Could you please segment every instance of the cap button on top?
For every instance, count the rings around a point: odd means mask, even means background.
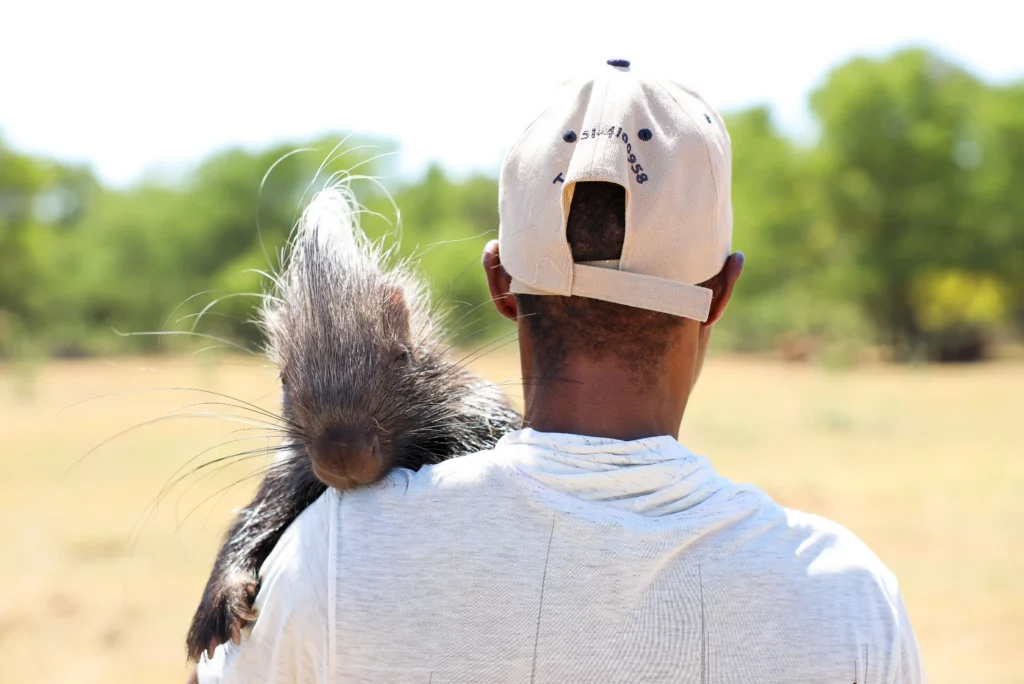
[[[614,67],[619,67],[628,68],[630,65],[630,61],[623,59],[607,59],[607,64]]]

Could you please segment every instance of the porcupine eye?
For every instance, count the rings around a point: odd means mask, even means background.
[[[394,364],[400,366],[409,364],[411,360],[411,355],[409,349],[403,345],[399,344],[395,349]]]

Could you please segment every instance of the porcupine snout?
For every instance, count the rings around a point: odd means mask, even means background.
[[[340,489],[349,489],[374,482],[384,475],[385,465],[379,437],[374,429],[331,428],[323,432],[312,442],[312,462],[314,470],[319,479],[330,486]]]

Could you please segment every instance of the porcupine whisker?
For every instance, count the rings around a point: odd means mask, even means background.
[[[396,216],[400,216],[400,212],[389,191],[380,181],[379,177],[357,174],[351,174],[351,170],[363,165],[384,157],[397,155],[397,152],[390,152],[377,155],[356,164],[348,169],[332,173],[325,183],[325,188],[339,189],[343,184],[357,180],[367,180],[377,186],[387,198],[396,212]],[[301,206],[310,190],[314,185],[325,168],[347,154],[363,149],[376,149],[380,146],[370,145],[363,145],[350,148],[336,155],[333,154],[339,147],[345,143],[352,134],[350,134],[335,146],[321,165],[304,191],[297,206]],[[292,235],[286,243],[286,250],[292,246]],[[380,214],[382,219],[391,224],[390,220]],[[365,209],[360,204],[354,203],[358,209]]]
[[[348,172],[335,172],[325,185],[325,189],[331,189],[348,192],[346,185],[352,181],[361,180],[369,181],[379,189],[391,205],[395,213],[396,219],[393,223],[386,215],[370,210],[357,202],[352,195],[352,208],[350,213],[354,215],[368,214],[382,218],[395,233],[395,241],[391,248],[384,249],[382,245],[384,239],[383,235],[379,241],[368,241],[371,255],[376,254],[380,261],[387,261],[397,249],[402,232],[401,213],[389,190],[383,184],[380,177],[360,174],[351,174],[349,168]],[[368,161],[373,161],[380,158],[397,154],[397,152],[379,154]],[[294,233],[288,240],[285,251],[290,251],[293,246]],[[361,164],[357,164],[351,168],[356,168]],[[337,176],[344,173],[343,177]]]
[[[211,401],[205,401],[203,402],[195,402],[179,407],[174,410],[179,410],[193,408],[203,406],[221,406],[238,409],[255,413],[256,417],[239,416],[236,414],[210,414],[213,415],[227,415],[234,416],[252,421],[248,424],[265,426],[269,429],[281,430],[284,425],[301,431],[301,426],[290,422],[286,418],[279,416],[267,411],[261,411],[247,406],[235,404],[229,402]]]
[[[243,368],[264,371],[272,370],[276,372],[276,367],[270,363],[260,363],[255,360],[222,360],[218,362],[219,366]],[[134,362],[126,363],[110,358],[103,358],[98,361],[111,368],[130,369],[145,373],[153,372],[159,370],[154,366],[140,365]],[[194,368],[194,364],[171,357],[161,357],[159,361],[160,369],[177,368]]]
[[[325,183],[325,187],[332,187],[340,183],[347,183],[356,180],[381,180],[381,178],[376,176],[369,176],[362,174],[352,174],[351,171],[385,157],[395,156],[399,153],[394,151],[392,152],[386,152],[375,155],[365,160],[358,162],[348,169],[339,170],[331,174]]]
[[[222,344],[216,344],[203,347],[196,351],[191,353],[190,356],[194,356],[197,354],[206,352],[212,350],[221,349],[226,350],[230,350],[230,347]]]
[[[175,471],[152,500],[146,505],[130,531],[130,538],[134,537],[136,530],[141,534],[141,527],[150,519],[155,516],[163,499],[169,494],[171,490],[186,478],[190,476],[204,466],[196,468],[178,477],[178,473],[188,464],[203,454],[226,444],[243,440],[231,440],[219,444],[205,450],[190,459]],[[254,454],[280,450],[275,446],[252,450]],[[269,439],[269,436],[262,435],[247,439]],[[230,458],[247,453],[243,451],[223,458]],[[206,475],[211,473],[203,473]]]
[[[253,450],[245,450],[214,459],[210,461],[179,475],[181,466],[175,472],[161,488],[153,499],[147,503],[142,512],[153,518],[164,499],[170,494],[172,489],[189,477],[196,476],[197,472],[202,471],[196,479],[183,490],[185,491],[197,481],[213,473],[207,468],[221,462],[245,456],[251,454],[255,456],[279,452],[291,447],[286,443],[270,444],[271,435],[261,435],[254,438],[266,439],[268,443]],[[227,441],[212,447],[221,446],[231,441]],[[188,460],[193,461],[196,457]]]
[[[186,487],[183,493],[205,478],[213,476],[236,463],[248,459],[285,452],[292,452],[296,450],[295,445],[290,443],[281,443],[243,450],[207,461],[195,467],[187,473],[182,474],[172,486],[179,484],[191,477],[192,481]]]
[[[307,195],[318,179],[325,168],[339,158],[334,156],[338,149],[342,147],[355,133],[353,131],[347,135],[330,150],[307,185],[299,199],[296,212],[298,212],[298,207],[301,207]],[[364,149],[372,146],[363,145],[351,148],[351,152],[360,149]],[[293,222],[297,222],[299,216],[293,216]],[[348,152],[340,154],[342,156]]]
[[[266,419],[272,422],[272,424],[287,424],[288,420],[282,416],[279,416],[268,411],[260,411],[254,408],[229,402],[213,401],[206,401],[202,402],[195,402],[182,408],[188,408],[196,406],[222,406],[241,409],[252,413],[256,413],[261,419]]]
[[[380,149],[379,145],[365,144],[354,146],[336,154],[337,149],[349,138],[347,138],[334,147],[322,164],[314,178],[312,185],[318,180],[321,173],[328,167],[347,155],[360,150]],[[345,173],[344,169],[332,172],[325,180],[325,187],[329,187],[332,183],[332,179],[339,173]],[[358,167],[358,163],[352,167],[353,168]],[[393,155],[397,153],[386,153],[386,154]]]
[[[493,327],[509,324],[511,322],[504,320],[500,320],[479,328],[467,332],[457,337],[453,340],[449,340],[449,346],[442,351],[437,352],[436,347],[430,353],[440,356],[444,356],[456,348],[460,342]],[[496,298],[492,298],[474,306],[477,308],[482,305],[496,301]],[[453,326],[465,319],[466,315],[454,321]],[[519,317],[525,318],[536,314],[523,314]],[[439,346],[444,340],[438,340],[435,345]],[[469,311],[467,316],[473,312]]]
[[[429,332],[432,337],[437,330],[447,327],[455,327],[483,306],[494,302],[497,298],[493,297],[484,301],[471,306],[471,308],[464,313],[458,318],[453,320],[435,321]],[[474,334],[480,331],[474,331],[471,333],[465,333],[458,338],[463,339],[469,335]],[[445,340],[443,338],[434,340],[436,345],[442,344]],[[458,345],[456,341],[448,340],[452,345],[449,350],[453,347]],[[505,321],[500,321],[491,325],[499,324]]]
[[[301,458],[298,454],[294,444],[288,443],[283,444],[269,445],[228,455],[203,464],[203,468],[210,467],[199,475],[180,490],[177,506],[180,506],[180,502],[188,491],[203,480],[208,479],[233,466],[257,459],[261,459],[265,461],[267,457],[275,457],[281,455],[285,455],[257,468],[262,472],[267,472],[274,467],[284,467],[286,462]],[[240,479],[227,485],[227,488],[239,483]],[[212,496],[217,494],[225,489],[216,489]],[[175,508],[175,517],[177,517],[177,508]],[[195,471],[187,473],[192,476]]]
[[[230,488],[225,488],[221,493],[215,494],[216,498],[212,500],[205,518],[201,526],[201,527],[205,529],[210,517],[214,512],[223,498],[230,490]],[[265,469],[262,471],[264,476],[271,470]],[[245,457],[247,458],[242,460],[245,460],[256,457]],[[178,510],[176,507],[176,515],[178,514]],[[260,473],[257,469],[256,474]]]
[[[178,310],[183,306],[194,299],[204,295],[220,292],[225,292],[222,290],[207,290],[191,295],[175,306],[165,320],[160,329],[161,331],[165,331],[171,319]],[[160,339],[158,343],[163,342]]]
[[[211,350],[218,349],[226,349],[225,345],[215,344],[203,347],[202,347],[190,353],[190,356],[196,356]]]
[[[280,163],[294,155],[304,152],[310,151],[316,151],[312,148],[297,148],[283,155],[273,162],[265,173],[260,182],[257,194],[256,225],[257,237],[265,260],[270,266],[270,258],[265,245],[263,238],[260,220],[260,210],[263,190],[268,179],[272,172]]]
[[[467,370],[468,364],[477,362],[489,355],[502,349],[510,345],[518,343],[518,331],[516,331],[513,338],[483,352],[490,344],[471,354],[460,361],[457,366],[457,370]]]
[[[65,472],[65,477],[75,467],[90,455],[107,444],[136,430],[165,421],[188,418],[215,418],[227,421],[256,426],[262,425],[249,420],[240,419],[236,414],[217,414],[210,412],[175,413],[179,408],[153,419],[147,420],[118,432],[114,435],[103,440],[91,448],[74,462]],[[264,426],[274,430],[275,426]]]
[[[287,424],[301,430],[301,426],[287,419],[257,405],[224,393],[200,388],[178,387],[157,387],[153,388],[145,388],[107,393],[78,401],[60,409],[54,417],[57,417],[66,410],[97,400],[112,397],[147,392],[196,392],[215,396],[237,402],[236,408],[244,409]]]
[[[520,375],[519,377],[509,378],[499,381],[488,381],[488,385],[497,386],[514,385],[527,380],[528,379]],[[480,385],[482,386],[468,388],[464,390],[466,396],[473,396],[479,393],[490,393],[490,388],[485,385]]]
[[[417,251],[417,259],[421,258],[429,254],[438,247],[479,239],[493,233],[493,230],[487,230],[475,235],[463,238],[458,238],[433,242],[421,247]],[[466,265],[452,280],[447,289],[449,294],[454,285],[468,272],[475,266],[476,262],[475,260]],[[469,305],[469,302],[455,301],[448,304],[462,304]]]
[[[276,285],[279,285],[278,276],[275,275],[262,269],[254,268],[247,268],[242,271],[242,273],[253,273],[262,276]],[[265,300],[272,300],[281,304],[281,300],[272,294],[265,292],[258,294],[259,298]]]
[[[269,446],[238,452],[225,457],[217,458],[194,469],[187,475],[192,475],[202,468],[212,467],[193,479],[179,493],[178,502],[175,507],[175,520],[179,519],[181,501],[192,488],[205,479],[214,477],[228,468],[235,466],[254,459],[263,458],[290,449],[290,445]],[[215,493],[227,490],[219,490]]]
[[[227,293],[214,299],[208,303],[198,312],[190,314],[176,320],[176,324],[189,318],[195,318],[195,319],[189,331],[194,332],[197,326],[205,314],[212,308],[221,302],[236,297],[250,296],[262,299],[265,296],[261,293],[239,292]]]
[[[57,418],[64,412],[69,411],[85,403],[102,399],[130,394],[138,394],[144,392],[199,392],[239,402],[235,404],[226,403],[223,405],[233,405],[238,409],[249,411],[301,428],[298,424],[264,409],[253,403],[237,397],[210,389],[204,389],[197,387],[144,387],[140,389],[129,389],[92,396],[69,404],[58,411],[53,417]]]
[[[505,325],[508,321],[498,321],[466,333],[454,339],[448,347],[439,354],[446,355],[458,347],[461,342],[493,327]],[[514,330],[491,341],[489,344],[501,339],[509,334],[518,334],[518,329]],[[470,353],[481,350],[479,348]]]
[[[227,445],[256,440],[268,440],[272,438],[272,435],[266,434],[261,434],[247,437],[233,439],[224,441],[203,450],[191,457],[182,464],[173,472],[157,494],[158,499],[167,491],[175,486],[190,474],[196,472],[205,466],[205,464],[193,469],[179,478],[179,475],[186,467],[197,459],[210,452]]]
[[[467,359],[484,350],[498,342],[505,340],[506,338],[513,337],[514,339],[508,341],[509,343],[518,341],[518,327],[517,327],[491,340],[486,344],[474,350],[464,357],[454,362],[454,364],[462,367]],[[486,326],[480,330],[484,330],[491,326]]]
[[[271,471],[282,467],[286,464],[280,463],[275,463],[247,475],[229,484],[214,492],[196,505],[176,526],[176,530],[179,530],[198,509],[214,497],[244,482],[256,477],[264,477]],[[245,457],[248,458],[255,458],[256,456]]]
[[[227,468],[244,461],[280,453],[295,452],[295,444],[277,444],[238,452],[212,460],[198,466],[181,478],[181,482],[186,477],[194,475],[201,469],[212,467],[212,470],[205,470],[189,483],[181,493],[182,495],[205,478],[214,476]]]
[[[393,226],[392,222],[384,214],[364,207],[352,212],[356,215],[364,215],[373,216],[382,219],[390,225]],[[368,180],[370,177],[361,177]],[[386,257],[386,252],[381,255]]]
[[[452,363],[453,372],[464,369],[468,364],[478,360],[484,356],[503,347],[518,341],[518,328],[498,337]],[[512,338],[499,345],[499,343],[508,338]]]
[[[397,250],[402,234],[401,212],[390,191],[381,181],[379,177],[364,175],[355,175],[348,178],[349,181],[354,180],[365,180],[376,186],[387,199],[395,212],[396,220],[393,224],[389,221],[389,224],[395,229],[394,242],[392,249]]]
[[[131,332],[122,332],[115,329],[111,329],[115,334],[121,337],[144,336],[192,336],[216,341],[225,346],[239,350],[252,355],[258,356],[260,354],[242,345],[208,334],[189,331],[153,331]]]
[[[235,321],[243,324],[243,320],[238,317],[230,314],[219,312],[204,312],[201,313],[197,312],[183,316],[175,320],[175,324],[191,319],[195,319],[198,321],[200,316],[217,316]],[[225,345],[215,345],[208,348],[222,347]]]

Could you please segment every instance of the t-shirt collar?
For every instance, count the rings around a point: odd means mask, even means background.
[[[498,442],[497,451],[505,454],[516,469],[548,487],[587,501],[597,502],[647,516],[660,516],[679,512],[694,507],[722,488],[724,482],[704,457],[693,454],[671,436],[660,436],[628,441],[590,436],[539,432],[528,428],[507,434]]]

